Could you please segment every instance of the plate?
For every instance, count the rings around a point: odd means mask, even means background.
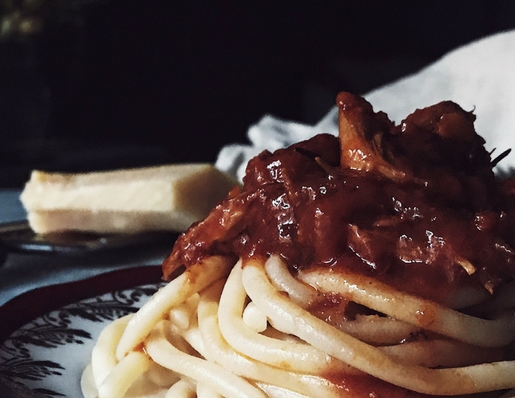
[[[0,223],[0,240],[6,248],[11,251],[25,252],[71,254],[83,254],[89,252],[94,252],[124,248],[130,246],[154,244],[152,245],[163,244],[169,245],[169,242],[177,239],[178,233],[165,231],[152,231],[133,234],[99,234],[75,232],[52,233],[42,235],[34,233],[26,220],[4,223]]]
[[[15,323],[22,323],[22,318],[16,318],[16,311],[23,313],[30,309],[29,303],[61,294],[61,301],[72,301],[71,303],[42,313],[10,333],[0,346],[0,373],[9,380],[21,384],[37,393],[42,397],[56,397],[81,398],[80,380],[83,369],[87,365],[95,342],[103,328],[115,319],[136,311],[163,284],[159,279],[160,271],[159,267],[141,267],[137,269],[120,270],[83,281],[60,285],[32,292],[0,308],[0,318],[5,325],[12,314]],[[133,287],[124,287],[105,293],[98,293],[107,287],[111,281],[118,285],[127,285],[131,279],[142,283]],[[91,297],[73,301],[76,297],[83,296],[89,288]],[[4,325],[2,333],[8,333]]]

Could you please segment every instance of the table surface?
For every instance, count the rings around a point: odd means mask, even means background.
[[[173,242],[169,244],[141,246],[119,250],[100,251],[96,253],[84,253],[66,254],[27,252],[15,252],[9,253],[4,263],[0,265],[0,306],[19,295],[41,287],[61,284],[81,280],[119,269],[143,266],[159,265],[171,249]],[[17,221],[26,219],[26,214],[19,200],[20,190],[0,190],[0,223]]]

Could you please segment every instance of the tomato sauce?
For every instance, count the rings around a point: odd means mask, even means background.
[[[491,291],[515,275],[513,246],[515,247],[513,199],[515,183],[497,181],[492,170],[492,160],[484,145],[484,140],[473,130],[474,115],[451,102],[443,102],[415,112],[396,126],[382,112],[375,113],[365,99],[341,92],[337,99],[340,115],[340,137],[323,134],[274,152],[264,151],[249,162],[241,189],[233,192],[203,221],[194,225],[177,240],[172,253],[162,266],[165,279],[180,265],[188,266],[209,255],[220,254],[244,258],[280,254],[293,271],[316,267],[330,268],[336,272],[343,269],[373,277],[412,294],[442,302],[454,291],[462,286],[474,286]]]

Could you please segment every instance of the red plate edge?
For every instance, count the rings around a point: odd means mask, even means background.
[[[162,274],[161,264],[120,269],[91,277],[86,279],[60,284],[41,287],[24,293],[12,299],[0,307],[0,345],[4,342],[12,333],[28,322],[44,314],[81,300],[117,290],[126,289],[140,285],[160,282]]]

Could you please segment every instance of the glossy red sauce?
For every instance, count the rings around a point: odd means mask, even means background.
[[[515,217],[515,180],[499,182],[493,177],[491,156],[484,148],[484,141],[473,129],[474,114],[464,111],[452,102],[443,102],[415,112],[396,126],[382,112],[376,113],[364,99],[342,92],[337,99],[340,115],[340,136],[320,135],[273,153],[266,151],[249,161],[242,189],[235,190],[203,221],[194,225],[177,240],[172,252],[163,264],[164,279],[169,279],[178,267],[191,265],[210,255],[220,254],[243,258],[280,254],[293,272],[304,269],[328,268],[336,272],[347,270],[376,278],[394,287],[419,296],[441,302],[462,286],[473,286],[490,291],[514,277]],[[395,398],[425,396],[392,385],[367,375],[326,374],[325,377],[340,388],[343,396],[374,398],[384,397]],[[367,310],[336,295],[329,295],[312,312],[331,324],[350,319]],[[421,321],[431,323],[433,314],[421,308]]]
[[[452,102],[444,102],[415,112],[396,126],[381,112],[375,113],[364,99],[342,92],[336,100],[340,110],[340,137],[321,135],[273,153],[265,151],[249,162],[241,190],[232,192],[205,220],[193,226],[177,240],[172,253],[163,265],[165,279],[180,265],[190,265],[209,255],[222,254],[245,258],[280,253],[292,270],[316,267],[347,269],[377,278],[391,285],[423,297],[441,301],[461,285],[478,285],[490,290],[514,275],[514,251],[513,182],[497,183],[492,171],[490,154],[483,148],[484,141],[473,129],[474,114],[464,111]],[[459,263],[464,261],[474,267],[468,271]],[[352,130],[356,125],[361,131],[357,134]]]
[[[354,375],[344,375],[336,373],[323,375],[326,379],[338,386],[342,397],[357,398],[416,398],[435,397],[433,396],[419,393],[395,386],[376,378],[366,374]]]

